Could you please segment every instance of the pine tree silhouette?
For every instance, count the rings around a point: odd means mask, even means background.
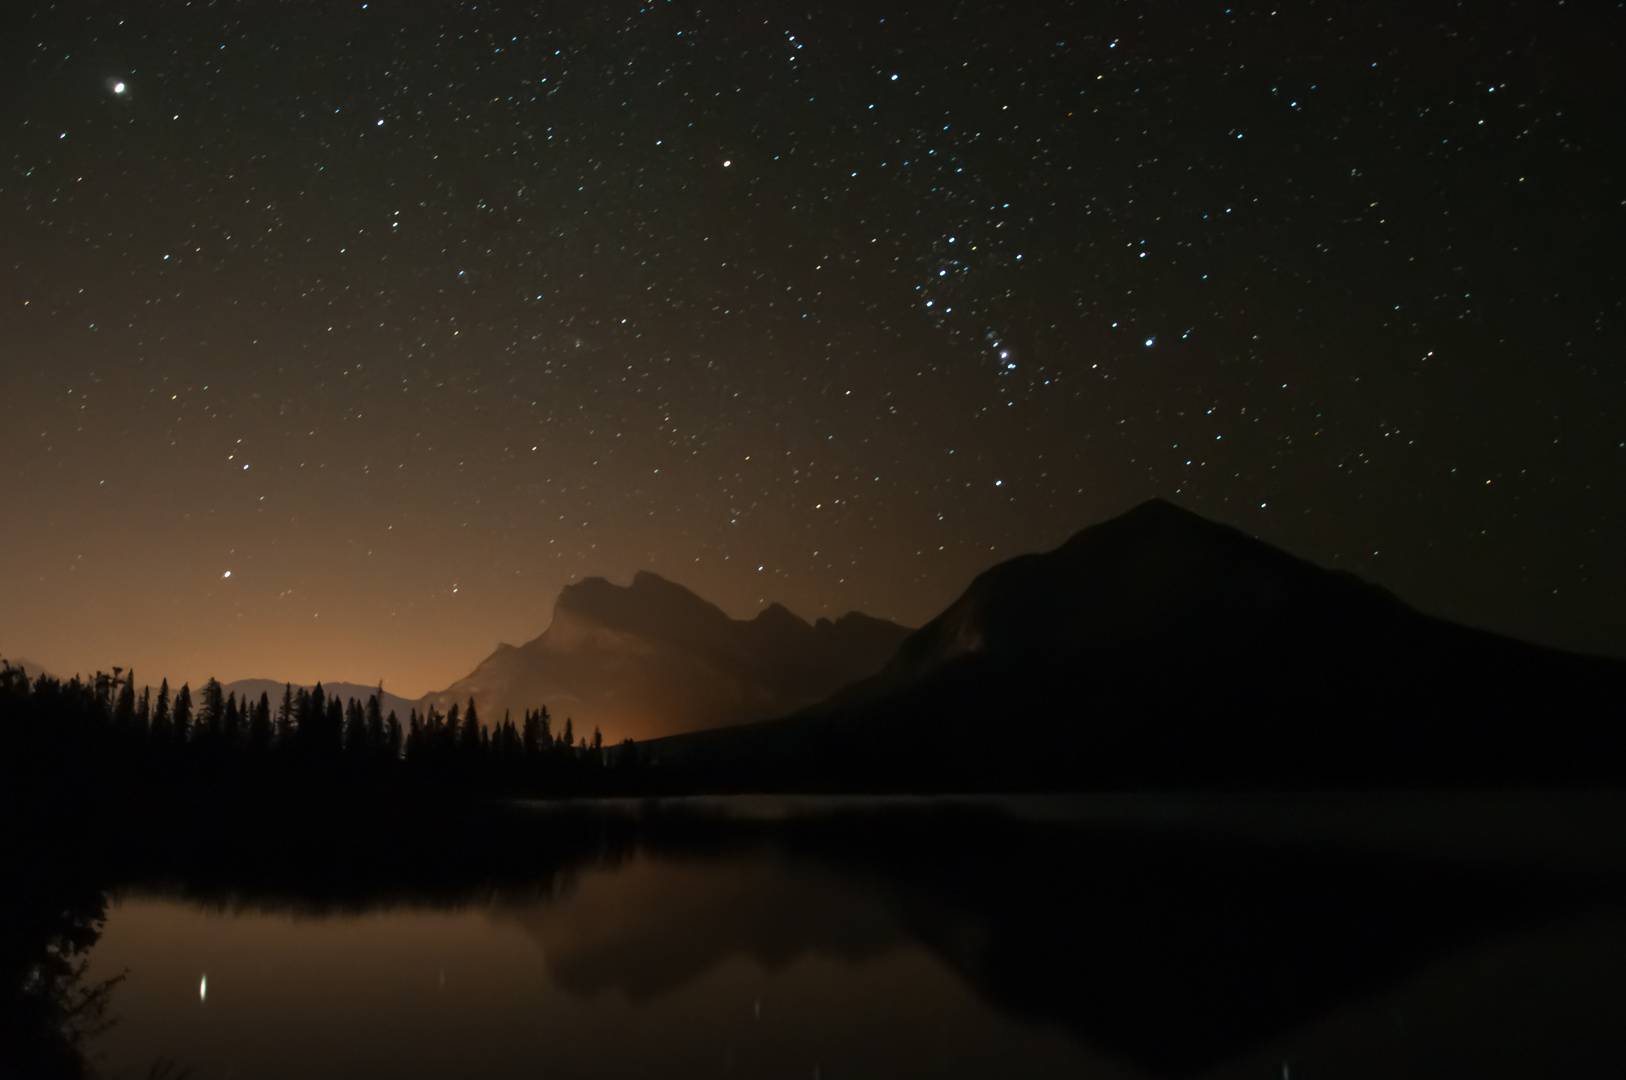
[[[361,705],[355,698],[351,698],[345,706],[344,715],[343,749],[351,754],[360,755],[365,751],[367,743],[367,729],[365,713]]]
[[[212,676],[207,682],[201,692],[198,714],[196,720],[197,731],[195,737],[202,741],[218,739],[222,734],[225,706],[222,685]]]
[[[463,721],[459,739],[459,746],[471,756],[478,755],[483,748],[482,741],[482,728],[478,718],[474,699],[470,697],[467,711]]]
[[[260,699],[254,708],[248,727],[248,742],[251,750],[262,754],[271,747],[273,736],[270,701],[267,693],[262,692]]]
[[[170,693],[166,677],[161,683],[154,708],[152,720],[152,739],[159,744],[174,742],[174,729],[170,706]]]
[[[368,698],[365,711],[365,743],[369,752],[378,756],[383,756],[386,746],[385,724],[380,703],[381,687],[379,691]]]
[[[189,742],[192,737],[192,704],[189,684],[184,683],[176,693],[173,706],[173,740],[177,745]]]
[[[277,712],[274,737],[277,745],[285,748],[291,746],[294,735],[296,718],[295,700],[291,683],[287,683]]]
[[[228,747],[237,747],[242,739],[242,733],[243,723],[235,692],[227,696],[222,724],[222,739]]]
[[[133,674],[132,669],[126,676],[118,693],[114,714],[115,726],[121,730],[129,730],[133,725],[136,708]]]

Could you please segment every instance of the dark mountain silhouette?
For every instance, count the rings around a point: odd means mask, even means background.
[[[1626,663],[1561,653],[1427,617],[1354,575],[1326,570],[1159,499],[1080,533],[1052,552],[1014,558],[980,575],[954,604],[906,640],[882,672],[801,715],[733,731],[660,741],[646,751],[669,770],[725,786],[1011,788],[1201,784],[1286,787],[1342,783],[1491,782],[1615,779],[1626,773]]]
[[[627,588],[593,577],[562,589],[548,630],[524,646],[501,645],[467,677],[423,701],[444,710],[473,698],[486,722],[546,704],[557,728],[569,716],[578,735],[600,727],[607,741],[651,737],[767,718],[815,703],[842,685],[878,672],[910,630],[857,612],[810,624],[776,603],[749,620],[735,620],[689,590],[650,572],[639,572]]]

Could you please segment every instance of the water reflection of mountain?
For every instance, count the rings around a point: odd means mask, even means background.
[[[907,942],[905,930],[873,896],[822,870],[761,853],[755,857],[687,859],[638,858],[612,869],[587,871],[553,904],[508,906],[502,916],[520,921],[542,946],[551,979],[575,994],[617,991],[637,1002],[677,991],[731,956],[748,955],[768,970],[778,970],[811,952],[859,962]]]
[[[122,883],[223,907],[291,909],[307,913],[396,905],[479,906],[535,937],[553,983],[584,998],[613,992],[646,1004],[684,993],[729,959],[747,955],[772,971],[814,956],[861,963],[921,944],[956,970],[984,1001],[1006,1013],[1064,1030],[1086,1046],[1150,1076],[1279,1076],[1283,1062],[1306,1062],[1292,1075],[1531,1075],[1559,1062],[1591,1075],[1626,1071],[1626,1039],[1615,1022],[1626,1009],[1626,879],[1612,854],[1545,865],[1475,861],[1387,845],[1350,846],[1304,836],[1287,842],[1128,821],[1024,821],[986,808],[913,808],[759,821],[687,816],[525,815],[481,820],[478,841],[448,828],[440,842],[336,876],[331,865],[302,876],[283,862],[278,881],[241,864],[168,864],[154,877],[125,876]],[[1618,835],[1619,799],[1601,799],[1548,816],[1544,830]]]
[[[1452,957],[1493,969],[1545,973],[1539,990],[1515,976],[1475,1005],[1506,1015],[1511,993],[1527,1020],[1549,1005],[1537,1034],[1528,1023],[1471,1032],[1471,1039],[1551,1036],[1576,1017],[1561,960],[1542,951],[1542,933],[1563,934],[1566,921],[1600,911],[1626,913],[1619,883],[1607,874],[1536,875],[1475,869],[1422,858],[1307,847],[1268,846],[1184,835],[1015,822],[978,812],[924,817],[912,814],[780,823],[766,855],[759,836],[736,847],[711,830],[662,837],[655,847],[674,862],[640,864],[592,882],[591,892],[523,915],[548,950],[550,974],[583,994],[615,988],[635,997],[678,986],[733,954],[781,965],[800,952],[859,958],[891,943],[920,941],[951,964],[991,1003],[1008,1012],[1060,1026],[1088,1044],[1160,1075],[1189,1076],[1254,1058],[1261,1050],[1402,988],[1423,973],[1450,986]],[[1596,965],[1586,978],[1586,1000],[1626,1004],[1626,972]],[[1620,957],[1626,920],[1596,924]],[[1327,1039],[1362,1040],[1334,1025]]]

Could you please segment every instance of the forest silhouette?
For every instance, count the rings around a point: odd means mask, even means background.
[[[568,717],[556,732],[546,706],[527,711],[517,724],[508,715],[495,724],[483,724],[472,697],[465,707],[413,709],[404,721],[394,712],[382,713],[379,694],[362,701],[327,696],[320,684],[308,689],[286,685],[279,703],[263,692],[257,700],[240,700],[211,678],[194,697],[189,684],[172,691],[167,680],[137,692],[133,673],[117,668],[89,679],[28,678],[23,669],[0,660],[0,753],[25,788],[45,777],[77,787],[140,776],[170,791],[229,784],[261,791],[343,787],[454,794],[582,793],[626,781],[637,759],[630,742],[606,748],[598,731],[578,737]]]
[[[122,883],[177,881],[196,887],[320,896],[370,904],[390,895],[439,895],[480,882],[529,880],[540,868],[588,859],[605,843],[604,827],[545,827],[514,805],[517,795],[591,795],[626,787],[635,781],[636,757],[624,748],[577,736],[569,719],[556,731],[545,707],[484,726],[474,705],[400,717],[380,710],[379,699],[339,701],[321,689],[286,687],[281,699],[240,700],[211,679],[195,696],[188,685],[137,689],[132,672],[117,669],[88,679],[29,678],[20,667],[0,661],[0,857],[15,885],[0,902],[0,1078],[94,1076],[84,1046],[105,1026],[108,998],[119,980],[85,983],[85,962],[105,919],[108,890]],[[169,1063],[156,1063],[152,1077],[184,1075]]]

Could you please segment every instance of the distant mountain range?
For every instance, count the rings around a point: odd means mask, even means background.
[[[842,686],[877,673],[911,631],[907,628],[856,612],[810,624],[776,603],[749,620],[736,620],[687,589],[652,573],[640,571],[625,588],[596,577],[568,585],[558,596],[550,625],[540,636],[521,646],[501,645],[468,676],[422,701],[443,711],[474,698],[482,718],[489,723],[510,712],[517,723],[526,709],[547,705],[557,727],[570,717],[578,735],[599,728],[607,742],[654,737],[775,717],[814,704]]]
[[[255,703],[263,692],[269,696],[273,711],[278,707],[287,684],[273,679],[253,678],[237,680],[222,686],[226,694],[235,693],[241,698]],[[322,686],[324,694],[329,700],[336,698],[343,703],[353,698],[365,703],[367,699],[380,692],[378,687],[346,682],[323,682]],[[381,710],[386,716],[393,710],[404,725],[407,721],[410,710],[419,706],[418,701],[383,692],[380,699]],[[294,692],[312,687],[293,684]]]
[[[13,667],[20,668],[24,671],[28,679],[33,680],[42,677],[55,678],[57,677],[42,665],[27,658],[15,658],[8,661]]]
[[[980,575],[951,607],[906,639],[883,670],[815,707],[784,719],[652,742],[645,751],[685,783],[724,787],[887,788],[1037,788],[1181,786],[1317,786],[1332,783],[1489,783],[1602,779],[1626,776],[1626,663],[1542,648],[1424,616],[1381,589],[1346,573],[1329,571],[1159,499],[1082,532],[1054,551],[1011,559]]]
[[[383,692],[380,707],[405,723],[412,710],[465,708],[472,697],[488,726],[510,712],[517,724],[526,710],[546,706],[560,730],[568,717],[581,736],[598,727],[607,742],[649,738],[780,716],[817,703],[841,687],[877,673],[911,631],[906,627],[857,612],[809,623],[775,602],[749,620],[736,620],[687,589],[650,572],[638,572],[626,588],[595,577],[566,586],[557,598],[551,623],[540,636],[521,646],[501,645],[470,674],[444,690],[413,699]],[[272,678],[247,678],[223,684],[223,692],[251,702],[266,693],[275,709],[288,683]],[[379,687],[335,680],[321,684],[328,699],[367,701]],[[31,679],[46,672],[38,664],[20,660]]]

